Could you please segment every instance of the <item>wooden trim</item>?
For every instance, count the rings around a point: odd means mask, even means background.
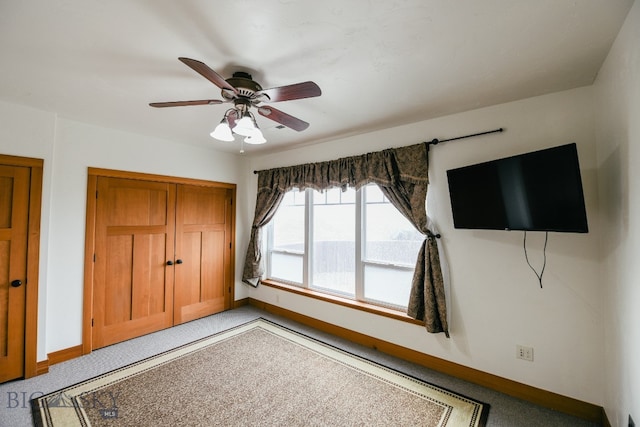
[[[245,298],[240,300],[234,301],[233,306],[232,308],[234,309],[248,305],[250,305],[250,300],[249,298]]]
[[[79,357],[83,355],[83,346],[81,345],[72,347],[53,352],[48,354],[48,366],[67,361]]]
[[[10,165],[30,168],[30,184],[27,238],[27,259],[25,309],[24,366],[24,378],[29,378],[39,375],[37,356],[38,328],[38,312],[39,308],[38,299],[39,277],[40,232],[44,160],[40,159],[5,155],[0,154],[0,163]]]
[[[231,225],[230,223],[231,229],[230,238],[231,242],[230,255],[230,268],[229,275],[230,275],[228,283],[225,283],[225,286],[229,286],[230,291],[227,298],[228,298],[225,302],[226,306],[225,309],[230,309],[235,307],[235,280],[236,258],[236,251],[237,247],[236,242],[236,218],[237,212],[236,208],[237,204],[236,184],[232,186],[234,187],[230,189],[231,193]]]
[[[94,265],[93,258],[95,250],[95,223],[97,199],[96,197],[97,187],[97,176],[89,173],[87,185],[85,236],[84,270],[83,303],[83,316],[82,325],[83,329],[82,336],[82,354],[87,354],[91,353],[93,347],[92,338],[93,297],[93,285]]]
[[[33,167],[43,169],[44,160],[35,158],[21,157],[17,156],[7,155],[0,154],[0,163],[3,164],[15,166]]]
[[[36,373],[36,375],[41,375],[45,374],[49,372],[49,360],[48,359],[41,361],[37,362]]]
[[[279,315],[314,328],[399,358],[497,391],[542,406],[597,423],[602,424],[604,411],[602,407],[507,379],[439,358],[350,330],[286,309],[249,297],[249,304],[274,314]]]
[[[236,184],[227,183],[189,178],[161,175],[124,171],[88,167],[88,176],[99,176],[115,178],[120,178],[168,183],[175,184],[184,184],[198,186],[214,186],[221,188],[233,189],[235,192]]]
[[[39,267],[40,241],[40,231],[42,200],[43,170],[43,160],[37,159],[29,159],[32,164],[30,182],[27,258],[27,263],[25,327],[25,356],[24,375],[26,379],[36,376],[38,371],[37,364],[38,318]]]
[[[424,325],[424,321],[414,319],[402,312],[388,308],[336,296],[319,292],[309,289],[282,283],[270,280],[261,280],[260,284],[304,296],[362,311],[417,325]]]

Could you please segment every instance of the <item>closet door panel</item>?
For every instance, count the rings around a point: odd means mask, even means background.
[[[94,282],[93,348],[97,348],[171,326],[173,322],[173,266],[166,263],[174,257],[175,215],[175,196],[176,186],[172,184],[105,177],[98,177],[97,194]]]
[[[202,232],[202,269],[203,273],[202,300],[217,300],[224,299],[224,286],[218,286],[219,283],[224,283],[225,277],[225,250],[228,249],[226,243],[227,236],[225,232],[221,231]]]
[[[231,268],[230,255],[232,243],[231,227],[232,219],[231,205],[233,196],[229,189],[203,186],[179,185],[177,192],[176,229],[176,258],[179,262],[176,266],[176,282],[174,322],[178,324],[225,310],[231,279]]]

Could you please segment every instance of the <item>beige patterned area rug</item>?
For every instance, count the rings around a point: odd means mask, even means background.
[[[32,401],[35,425],[40,426],[269,426],[484,426],[488,410],[487,405],[434,386],[318,341],[263,319],[262,318],[44,396]]]

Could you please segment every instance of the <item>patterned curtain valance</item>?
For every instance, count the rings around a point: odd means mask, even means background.
[[[380,186],[393,186],[402,181],[414,184],[428,185],[428,146],[424,143],[369,153],[363,155],[347,157],[334,160],[265,170],[258,173],[258,192],[278,190],[284,192],[297,188],[301,190],[308,188],[320,190],[336,187],[346,188],[351,187],[357,188],[370,183],[374,183]]]

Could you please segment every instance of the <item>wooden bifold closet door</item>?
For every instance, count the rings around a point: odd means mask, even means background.
[[[229,309],[232,303],[234,218],[232,204],[235,189],[234,185],[206,182],[190,184],[188,179],[177,182],[124,178],[109,176],[96,176],[93,181],[96,188],[95,217],[93,224],[93,243],[94,253],[88,261],[92,266],[91,339],[91,350]],[[88,217],[92,210],[88,204]],[[87,221],[88,229],[93,222]]]

